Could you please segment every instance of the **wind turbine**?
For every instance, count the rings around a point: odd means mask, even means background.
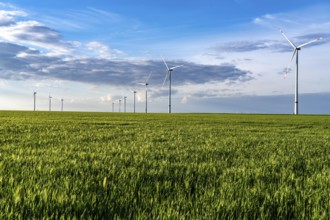
[[[294,49],[293,54],[291,59],[291,63],[294,58],[295,55],[296,57],[296,68],[295,85],[295,93],[294,110],[294,114],[297,115],[298,113],[298,55],[301,48],[305,46],[320,40],[323,39],[320,37],[318,38],[303,44],[296,46],[293,42],[289,40],[282,30],[280,30],[280,31],[284,37]]]
[[[117,100],[119,101],[119,112],[121,112],[121,99]]]
[[[124,111],[126,114],[126,101],[127,97],[126,96],[122,97],[124,98]]]
[[[62,97],[61,102],[61,110],[63,113],[63,105],[64,99]]]
[[[136,91],[135,90],[131,90],[132,93],[133,91],[134,97],[134,114],[136,112],[135,109],[135,105],[136,95]]]
[[[52,97],[49,93],[49,111],[51,111],[51,101]]]
[[[112,112],[114,112],[114,104],[116,103],[112,102]]]
[[[184,65],[180,65],[169,68],[165,60],[164,61],[164,57],[163,59],[164,63],[167,69],[167,73],[164,80],[163,85],[163,87],[166,81],[167,77],[169,78],[169,99],[168,103],[169,103],[168,109],[168,113],[171,113],[171,75],[174,69],[178,68],[179,67],[183,66]]]
[[[148,87],[149,83],[148,82],[151,75],[151,73],[149,73],[149,74],[145,82],[146,83],[140,83],[138,84],[145,85],[146,88],[145,93],[146,104],[145,109],[146,114],[148,111]]]
[[[36,111],[36,96],[37,92],[34,91],[33,93],[34,101],[34,111]]]

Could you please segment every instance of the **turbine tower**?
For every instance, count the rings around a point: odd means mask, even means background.
[[[126,114],[126,101],[127,97],[125,95],[124,97],[124,111]]]
[[[64,99],[62,97],[61,102],[61,110],[63,113],[63,105]]]
[[[149,82],[148,82],[151,75],[151,74],[150,72],[145,82],[144,83],[140,83],[138,84],[145,85],[146,90],[145,91],[145,101],[146,99],[145,108],[145,113],[149,112],[148,111],[148,88]]]
[[[52,98],[50,94],[49,95],[49,111],[51,111],[51,100]]]
[[[171,113],[171,77],[173,70],[179,67],[184,66],[182,65],[181,65],[169,68],[167,64],[164,59],[163,57],[163,59],[164,63],[167,69],[167,73],[164,80],[163,85],[163,87],[166,81],[167,77],[169,78],[169,99],[168,104],[169,102],[168,109],[168,113]]]
[[[114,112],[114,104],[116,103],[112,102],[112,112]]]
[[[119,99],[119,112],[121,112],[121,99]]]
[[[34,101],[34,111],[36,111],[36,96],[37,92],[34,91],[33,93]]]
[[[136,112],[135,107],[136,93],[136,91],[134,90],[130,90],[133,92],[134,100],[133,98],[133,102],[134,106],[133,104],[133,108],[134,114]]]
[[[295,84],[295,92],[294,109],[294,114],[297,115],[298,113],[298,55],[301,48],[305,46],[320,40],[323,39],[320,37],[318,38],[303,44],[297,46],[289,40],[282,30],[280,30],[280,31],[284,37],[294,49],[293,54],[291,59],[291,63],[294,58],[296,55],[296,67]]]

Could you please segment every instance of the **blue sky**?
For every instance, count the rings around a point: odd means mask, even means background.
[[[168,84],[163,85],[166,70],[161,57],[165,58],[170,66],[184,65],[174,71],[172,77],[172,112],[208,112],[279,113],[292,114],[294,104],[294,74],[295,66],[290,60],[293,52],[291,47],[279,31],[280,27],[294,43],[300,44],[322,36],[322,40],[303,48],[299,54],[299,112],[309,114],[330,114],[330,108],[330,63],[327,55],[330,48],[330,3],[326,1],[255,1],[244,0],[222,1],[176,1],[124,0],[118,1],[85,0],[29,1],[18,0],[16,1],[0,2],[0,110],[33,110],[33,91],[37,91],[37,110],[48,110],[48,95],[52,96],[52,110],[60,110],[61,99],[64,98],[64,110],[77,111],[112,111],[112,103],[115,103],[115,111],[119,111],[119,99],[127,96],[127,111],[133,111],[133,90],[137,91],[137,99],[136,110],[143,113],[145,104],[145,88],[140,83],[145,81],[150,72],[148,106],[149,112],[167,112],[168,104]],[[285,76],[284,69],[290,67],[291,71]]]

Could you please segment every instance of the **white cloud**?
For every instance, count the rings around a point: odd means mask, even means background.
[[[283,13],[266,14],[253,19],[252,23],[263,26],[263,27],[268,28],[275,30],[279,28],[282,28],[286,30],[290,30],[292,32],[300,32],[300,33],[304,32],[308,33],[309,32],[316,32],[316,31],[320,32],[329,31],[330,25],[330,14],[328,13],[330,9],[330,5],[317,5],[311,7],[305,8],[301,8],[289,12]]]
[[[122,51],[115,49],[113,50],[108,46],[100,42],[94,41],[93,41],[86,44],[86,48],[91,52],[93,57],[104,59],[110,59],[118,57],[116,56],[118,55],[122,55],[123,53]]]
[[[184,95],[181,100],[182,105],[183,104],[186,104],[191,97],[191,96],[189,93],[188,95]]]
[[[70,43],[62,41],[59,33],[56,31],[44,26],[40,23],[36,21],[20,21],[10,25],[4,26],[0,26],[1,38],[6,41],[14,43],[24,44],[28,46],[34,46],[44,51],[50,55],[66,55],[71,53],[71,47]]]
[[[7,80],[0,80],[0,87],[3,87],[7,85],[8,84]]]
[[[102,103],[107,103],[112,101],[112,98],[111,94],[106,94],[108,95],[101,96],[100,99]]]
[[[37,49],[44,55],[52,57],[68,57],[72,56],[76,58],[86,58],[91,57],[105,59],[113,59],[124,54],[124,52],[118,49],[112,48],[98,41],[92,41],[87,43],[83,43],[75,40],[71,41],[64,41],[59,31],[47,26],[40,22],[30,18],[29,14],[22,10],[14,9],[13,6],[10,7],[3,4],[2,10],[0,10],[0,30],[1,34],[0,37],[3,41],[26,46],[32,49]],[[99,18],[106,18],[110,20],[117,20],[121,18],[118,15],[93,8],[91,8],[87,11],[81,12],[75,12],[89,18],[93,15],[101,16]],[[31,56],[29,53],[22,52],[16,56],[21,58]],[[20,18],[24,17],[24,19]]]
[[[14,10],[12,11],[0,10],[0,26],[10,25],[11,24],[15,23],[15,17],[26,16],[28,15],[23,11],[18,11]]]

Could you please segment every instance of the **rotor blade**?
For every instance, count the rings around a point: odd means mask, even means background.
[[[292,71],[291,67],[292,63],[291,60],[290,62],[284,70],[283,73],[284,71],[284,79],[287,79],[288,73]]]
[[[170,68],[172,70],[183,66],[184,65],[181,65],[177,66]]]
[[[147,84],[149,79],[151,75],[151,71],[148,76],[146,82],[145,80],[145,84]]]
[[[298,48],[300,48],[307,45],[312,43],[315,42],[316,42],[322,39],[322,37],[320,37],[318,38],[313,40],[298,46]]]
[[[297,52],[297,49],[295,49],[291,58],[291,62],[290,60],[291,63],[294,58]]]
[[[285,38],[290,44],[293,48],[297,48],[287,37],[281,29],[280,30],[280,31]]]
[[[292,61],[294,58],[297,52],[297,49],[295,49],[293,53],[290,61],[287,68],[284,69],[284,75],[285,73],[284,78],[285,79],[286,79],[288,74],[291,70]]]
[[[168,76],[170,73],[168,73],[170,72],[166,73],[165,79],[164,79],[162,87],[164,87],[166,81]]]
[[[162,57],[164,63],[167,69],[168,70],[169,70],[168,66],[164,58]]]

